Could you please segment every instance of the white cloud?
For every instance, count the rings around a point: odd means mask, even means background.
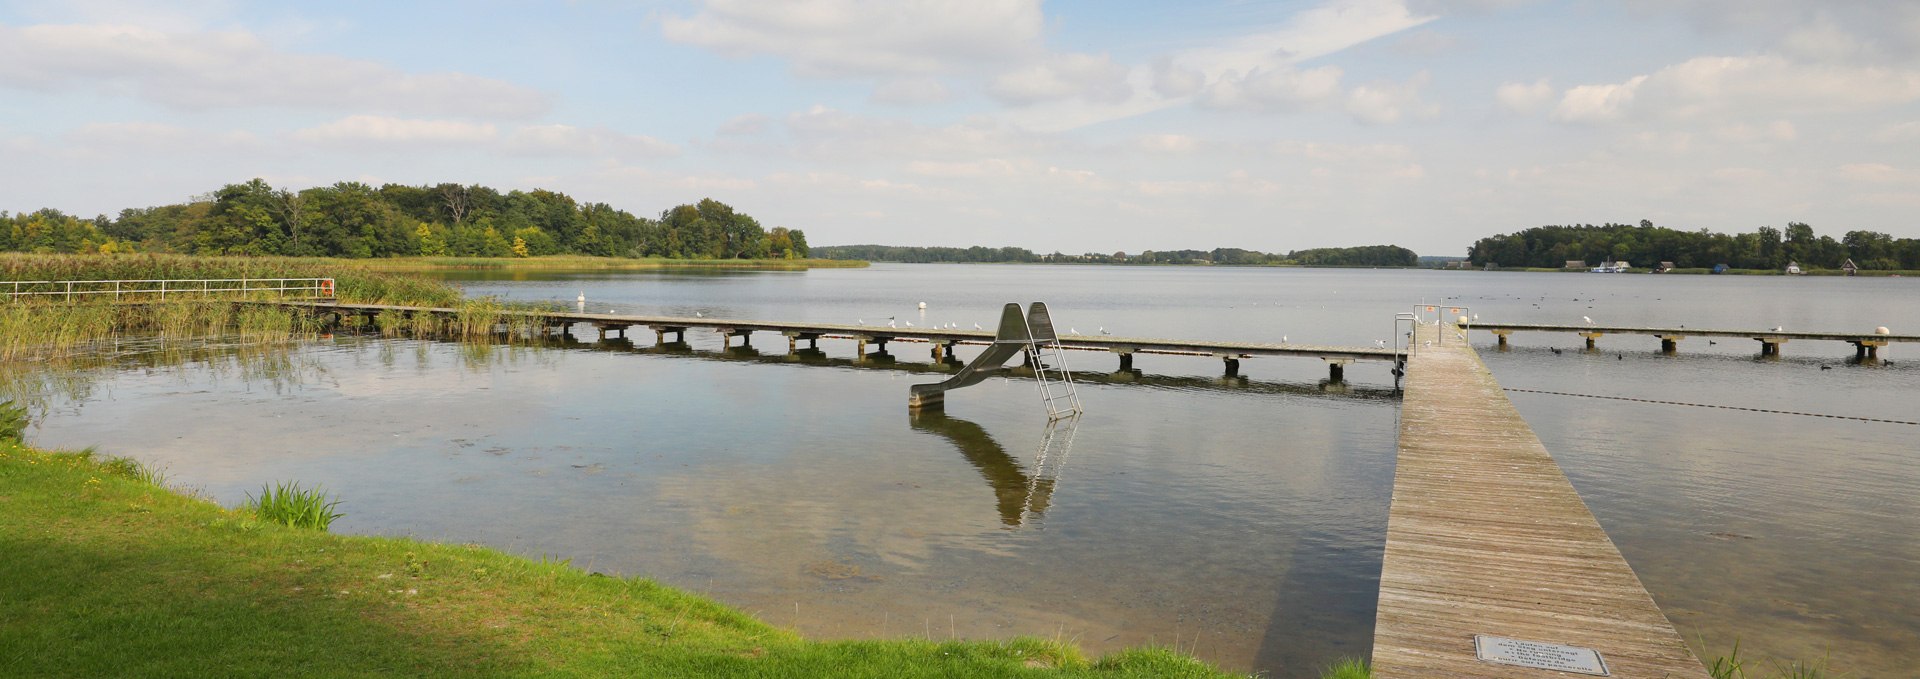
[[[1874,184],[1901,184],[1916,183],[1916,174],[1885,163],[1856,163],[1843,165],[1838,168],[1838,173],[1841,178],[1852,182]]]
[[[242,130],[213,132],[166,124],[147,122],[125,122],[121,123],[89,123],[73,129],[64,135],[67,141],[82,147],[98,149],[136,149],[171,152],[190,152],[214,150],[261,150],[261,140],[253,133]]]
[[[919,105],[939,103],[949,100],[952,96],[951,90],[938,79],[930,77],[908,77],[887,80],[876,86],[871,96],[871,100],[877,103],[903,105]]]
[[[625,134],[605,127],[582,128],[568,125],[555,124],[526,126],[515,131],[505,142],[505,149],[511,152],[529,155],[641,157],[666,157],[676,155],[679,149],[674,145],[649,136]]]
[[[794,153],[816,161],[877,158],[970,159],[1000,155],[1041,153],[1060,145],[1057,137],[1026,132],[989,118],[976,118],[945,126],[924,126],[902,119],[870,117],[818,105],[789,115],[785,120]]]
[[[1495,96],[1498,103],[1507,110],[1523,114],[1532,114],[1551,102],[1556,93],[1546,77],[1531,84],[1510,82],[1501,85],[1496,91]]]
[[[1279,28],[1231,41],[1223,47],[1194,50],[1180,54],[1174,61],[1184,66],[1197,69],[1214,77],[1229,73],[1247,74],[1257,70],[1298,63],[1344,50],[1353,46],[1425,24],[1433,20],[1434,16],[1415,16],[1400,0],[1334,0],[1318,7],[1297,13]]]
[[[1618,83],[1577,86],[1568,90],[1551,116],[1557,120],[1582,123],[1602,123],[1636,117],[1693,117],[1760,110],[1777,113],[1859,111],[1920,100],[1920,71],[1874,66],[1817,65],[1796,63],[1776,55],[1739,57],[1699,57]]]
[[[1765,124],[1738,122],[1723,123],[1714,129],[1714,135],[1724,141],[1740,143],[1789,142],[1798,139],[1798,129],[1788,120],[1776,120]]]
[[[704,47],[728,56],[773,55],[787,60],[796,73],[816,77],[926,75],[951,73],[985,64],[1001,64],[1038,54],[1045,19],[1038,0],[917,0],[911,3],[888,0],[705,0],[693,16],[667,16],[661,23],[662,34],[669,40]]]
[[[356,115],[296,131],[291,135],[297,140],[320,144],[439,145],[484,144],[494,141],[499,133],[493,124],[446,120],[406,119],[365,115]]]
[[[1430,82],[1430,75],[1423,70],[1405,83],[1379,83],[1352,88],[1348,95],[1347,110],[1362,122],[1373,124],[1388,124],[1400,121],[1404,117],[1426,117],[1436,113],[1438,108],[1420,98],[1420,90]]]
[[[140,26],[98,25],[0,26],[0,86],[47,92],[85,89],[140,98],[185,110],[274,107],[319,110],[372,110],[407,114],[526,118],[545,112],[549,103],[542,93],[499,80],[458,73],[405,73],[375,62],[328,55],[297,54],[278,51],[251,33],[240,31],[169,33]]]
[[[1202,107],[1270,111],[1298,111],[1330,101],[1341,94],[1340,81],[1344,72],[1334,65],[1302,70],[1286,67],[1256,69],[1247,74],[1229,73],[1214,81],[1202,94],[1199,101]]]
[[[720,124],[717,129],[718,134],[729,136],[751,136],[761,134],[767,129],[771,122],[768,117],[760,114],[742,114]]]
[[[1052,100],[1078,98],[1100,103],[1120,103],[1129,99],[1134,92],[1128,82],[1129,70],[1115,63],[1106,55],[1076,54],[1054,54],[1042,61],[1003,74],[995,79],[989,89],[990,94],[1003,101],[1016,104],[1029,104]]]
[[[1206,84],[1207,76],[1199,70],[1180,66],[1170,57],[1161,57],[1152,64],[1152,90],[1163,97],[1178,98],[1191,96],[1199,92]]]
[[[1885,125],[1875,132],[1872,138],[1875,141],[1886,143],[1903,142],[1913,142],[1920,141],[1920,120]]]
[[[1142,137],[1137,140],[1136,144],[1138,148],[1149,151],[1168,153],[1187,153],[1197,150],[1200,145],[1198,140],[1192,136],[1179,134],[1161,134]]]
[[[1830,20],[1824,18],[1811,24],[1794,29],[1781,39],[1779,46],[1785,53],[1804,59],[1815,61],[1841,61],[1860,54],[1867,48],[1859,39],[1841,29]]]

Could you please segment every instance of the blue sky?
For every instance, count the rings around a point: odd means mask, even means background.
[[[1192,3],[1005,0],[696,0],[665,2],[236,3],[219,0],[0,2],[0,210],[55,208],[86,215],[169,202],[257,176],[294,189],[346,180],[551,188],[646,215],[707,196],[728,202],[770,224],[806,229],[815,244],[1017,245],[1045,251],[1242,247],[1266,250],[1397,242],[1426,254],[1461,254],[1473,238],[1548,223],[1627,221],[1731,231],[1802,220],[1833,236],[1858,228],[1920,238],[1920,2],[1750,0],[1342,0]]]

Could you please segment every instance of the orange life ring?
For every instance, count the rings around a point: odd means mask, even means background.
[[[331,279],[322,279],[320,283],[320,292],[322,297],[334,298],[334,281]]]

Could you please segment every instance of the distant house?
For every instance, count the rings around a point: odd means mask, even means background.
[[[1665,273],[1675,268],[1674,262],[1670,261],[1661,261],[1655,271],[1657,273]]]
[[[1804,271],[1799,266],[1796,262],[1790,262],[1786,267],[1784,272],[1788,275],[1803,275]]]
[[[1445,268],[1454,269],[1468,269],[1471,265],[1469,260],[1451,260],[1444,263]]]
[[[1564,264],[1563,268],[1568,269],[1585,269],[1587,266],[1584,260],[1566,260]]]
[[[1859,268],[1851,258],[1847,258],[1844,262],[1841,268],[1846,276],[1852,276],[1856,275]]]

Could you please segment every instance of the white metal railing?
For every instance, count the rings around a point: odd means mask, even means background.
[[[141,279],[74,281],[0,281],[0,294],[6,294],[10,300],[38,298],[61,298],[67,300],[110,297],[115,300],[178,299],[189,298],[193,299],[225,295],[271,294],[279,298],[302,295],[320,298],[334,298],[336,289],[334,278],[239,278],[235,279]]]

